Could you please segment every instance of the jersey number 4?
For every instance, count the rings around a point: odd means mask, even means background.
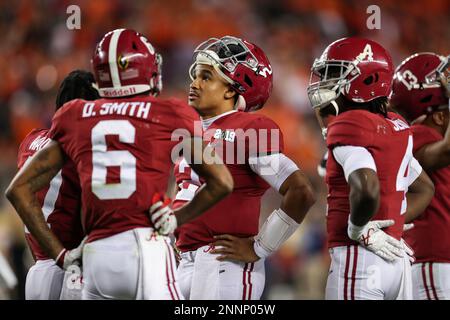
[[[92,175],[92,191],[100,200],[123,199],[128,199],[136,190],[136,159],[133,154],[126,150],[107,150],[106,135],[117,135],[120,142],[130,144],[135,142],[135,127],[127,120],[104,120],[94,126],[91,133],[92,151],[92,162],[93,166]],[[120,167],[120,183],[107,183],[107,167]]]
[[[406,192],[408,191],[409,183],[409,166],[413,157],[412,151],[413,149],[413,141],[412,136],[409,136],[407,148],[404,156],[401,163],[399,170],[397,174],[396,185],[396,190],[402,192],[403,192],[403,197],[400,214],[404,214],[407,209],[407,205]]]

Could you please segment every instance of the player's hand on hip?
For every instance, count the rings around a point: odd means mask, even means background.
[[[87,239],[87,235],[79,245],[79,246],[75,248],[70,250],[64,249],[60,252],[55,260],[56,260],[56,264],[61,268],[65,270],[67,270],[70,266],[74,265],[81,266],[82,262],[82,255],[83,249]]]
[[[177,220],[172,209],[169,206],[171,202],[170,198],[163,196],[158,193],[155,193],[152,199],[152,204],[149,210],[151,220],[153,224],[155,229],[159,234],[163,235],[167,235],[173,233],[177,227]]]
[[[404,256],[404,245],[398,240],[389,235],[382,230],[383,229],[395,224],[394,220],[376,220],[368,222],[365,226],[354,226],[349,219],[348,232],[348,236],[353,240],[358,241],[360,245],[373,252],[377,255],[386,260],[392,262],[395,260]]]
[[[254,262],[260,259],[256,254],[254,250],[254,238],[243,238],[237,237],[230,235],[222,235],[214,236],[215,240],[211,245],[215,247],[209,252],[212,254],[218,254],[217,260],[222,261],[238,261],[248,263]]]

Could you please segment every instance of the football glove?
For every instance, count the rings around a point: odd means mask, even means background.
[[[349,217],[347,233],[351,240],[358,241],[360,245],[371,251],[377,255],[390,262],[394,261],[398,258],[403,257],[403,249],[404,247],[401,242],[392,237],[384,232],[382,229],[391,226],[395,223],[394,220],[379,220],[369,221],[365,226],[356,226],[351,222]]]
[[[73,249],[69,250],[64,248],[64,249],[60,252],[55,260],[57,265],[61,268],[67,271],[69,267],[73,265],[81,266],[82,262],[82,254],[85,243],[87,239],[87,235],[82,241],[79,246]]]
[[[159,193],[155,193],[152,199],[152,205],[149,210],[151,220],[153,224],[156,231],[161,235],[167,235],[173,233],[177,227],[177,220],[175,215],[173,211],[169,206],[171,202],[170,198],[161,196]]]

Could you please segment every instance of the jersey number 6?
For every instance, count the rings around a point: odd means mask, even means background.
[[[92,163],[93,167],[92,174],[92,191],[100,200],[123,199],[128,199],[136,190],[136,159],[128,150],[118,150],[108,151],[106,143],[106,135],[117,135],[122,143],[135,143],[135,128],[128,120],[103,120],[93,127],[91,135],[92,149]],[[120,166],[120,183],[107,183],[107,167]]]

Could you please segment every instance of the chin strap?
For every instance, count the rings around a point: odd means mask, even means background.
[[[246,107],[246,103],[245,98],[241,95],[239,95],[234,107],[235,110],[241,111],[245,111]]]
[[[336,116],[339,115],[339,107],[335,100],[331,101],[330,103],[334,108],[336,112]]]

